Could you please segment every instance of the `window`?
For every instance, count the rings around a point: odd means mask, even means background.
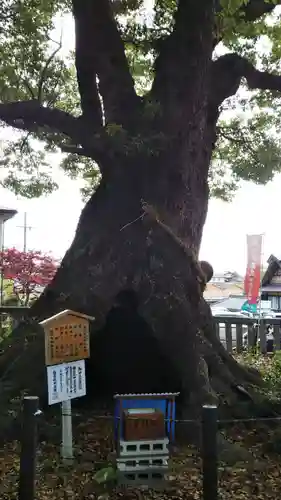
[[[269,299],[271,302],[271,308],[274,310],[281,310],[281,296],[271,296],[273,297],[269,297]]]

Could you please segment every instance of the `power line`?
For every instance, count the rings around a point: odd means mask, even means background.
[[[24,212],[24,224],[21,226],[16,226],[19,228],[23,229],[23,251],[26,252],[27,250],[27,231],[35,228],[33,227],[35,226],[28,226],[27,223],[27,214],[28,213]]]

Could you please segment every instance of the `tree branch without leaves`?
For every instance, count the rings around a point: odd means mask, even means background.
[[[112,12],[110,0],[72,0],[73,14],[75,19],[77,42],[76,65],[82,102],[86,103],[90,102],[93,112],[98,112],[95,83],[97,74],[99,80],[98,89],[102,97],[106,122],[125,125],[129,122],[140,102],[134,88],[134,83],[125,54],[124,45],[120,35]]]
[[[35,131],[42,127],[44,128],[48,127],[54,132],[58,132],[67,136],[78,143],[81,138],[82,134],[79,130],[77,119],[71,115],[61,110],[48,108],[41,105],[38,100],[32,100],[28,101],[23,101],[0,104],[0,119],[9,125],[22,130],[31,131]]]
[[[224,138],[227,141],[231,143],[235,143],[240,145],[241,146],[241,150],[247,150],[247,151],[250,155],[254,164],[259,165],[260,162],[258,157],[257,152],[254,146],[252,146],[251,142],[245,138],[245,136],[243,132],[243,129],[239,130],[240,136],[235,137],[231,135],[230,135],[226,132],[225,131],[223,127],[217,127],[217,134]]]
[[[155,100],[160,102],[167,115],[166,121],[170,120],[178,110],[187,115],[189,111],[196,113],[196,108],[199,107],[198,97],[200,92],[200,109],[202,109],[202,99],[205,93],[202,87],[206,85],[206,76],[211,59],[213,32],[213,0],[179,0],[174,19],[174,28],[171,34],[160,43],[159,54],[155,62],[155,76],[150,95]],[[179,117],[175,116],[175,123],[179,121]],[[170,123],[173,128],[174,123]]]
[[[111,154],[114,154],[114,144],[112,148],[111,138],[101,129],[99,134],[92,134],[85,121],[80,118],[76,118],[68,113],[58,109],[45,107],[36,100],[23,101],[0,104],[0,119],[9,125],[18,129],[33,132],[37,132],[41,129],[49,129],[51,134],[58,133],[63,135],[70,139],[72,143],[64,142],[58,145],[62,151],[92,158],[98,163],[102,173],[109,173],[106,169],[107,161]]]
[[[68,113],[58,109],[45,107],[40,104],[38,100],[31,100],[29,101],[23,101],[0,104],[0,119],[9,125],[18,129],[33,132],[37,132],[41,129],[50,129],[50,134],[58,133],[63,135],[70,139],[73,145],[67,149],[66,143],[58,144],[62,151],[72,152],[82,155],[94,158],[97,162],[101,162],[106,157],[106,148],[104,148],[104,139],[100,136],[95,137],[91,134],[86,124],[80,118],[76,118]]]
[[[56,48],[50,55],[46,62],[41,74],[38,85],[38,98],[39,102],[42,102],[43,98],[43,88],[46,78],[48,68],[51,63],[55,57],[62,47],[62,35],[61,35],[59,44]]]
[[[229,97],[236,94],[236,93],[244,76],[250,89],[255,89],[279,91],[281,92],[281,75],[277,75],[262,71],[256,69],[251,62],[236,54],[227,54],[212,63],[211,81],[209,93],[209,98],[208,117],[210,122],[216,122],[219,114],[219,108],[223,101]]]
[[[97,74],[98,70],[96,57],[93,56],[92,31],[92,6],[90,2],[84,2],[84,6],[80,0],[73,0],[73,6],[72,10],[75,21],[75,60],[77,79],[82,111],[82,116],[93,129],[101,127],[103,121],[101,103],[97,83]]]

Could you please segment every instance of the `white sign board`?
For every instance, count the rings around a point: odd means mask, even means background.
[[[49,366],[47,368],[48,398],[49,405],[58,403],[86,395],[85,359],[72,362]]]

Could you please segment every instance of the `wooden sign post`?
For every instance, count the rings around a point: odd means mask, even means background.
[[[62,415],[62,442],[61,453],[64,463],[70,464],[73,459],[71,400],[72,399],[86,395],[85,366],[85,359],[90,357],[89,324],[94,318],[80,313],[69,310],[65,310],[41,322],[45,333],[45,360],[47,368],[48,392],[48,397],[49,405],[57,403],[61,403]]]

